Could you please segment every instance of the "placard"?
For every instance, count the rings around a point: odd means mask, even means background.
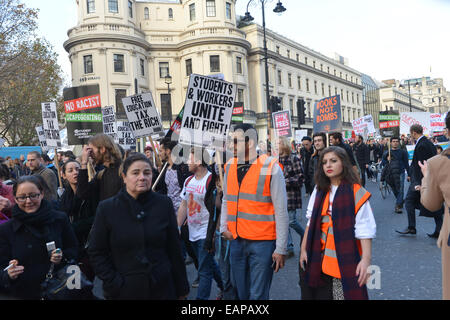
[[[431,134],[430,112],[401,112],[400,115],[400,134],[410,134],[410,127],[414,124],[419,124],[422,126],[424,135],[428,136]]]
[[[41,104],[42,110],[42,114],[43,126],[42,126],[44,133],[46,142],[48,147],[61,147],[61,143],[60,139],[58,119],[57,117],[56,102],[45,102]]]
[[[108,135],[112,137],[116,142],[117,140],[117,129],[116,118],[114,110],[114,106],[107,106],[103,108],[102,109],[102,117],[103,129],[103,133]]]
[[[222,148],[226,139],[230,127],[236,91],[236,85],[222,80],[196,74],[190,76],[179,140],[180,144],[214,148]]]
[[[302,142],[302,138],[306,136],[308,136],[308,130],[306,129],[302,129],[300,130],[295,130],[295,140],[296,144],[301,144]]]
[[[45,134],[42,126],[38,126],[36,127],[35,127],[38,137],[39,143],[43,153],[47,152],[49,149],[47,145],[46,140]]]
[[[117,131],[116,140],[115,142],[119,144],[124,150],[135,149],[136,147],[136,139],[133,134],[133,133],[130,128],[129,122],[127,121],[117,121],[116,124]]]
[[[150,136],[155,139],[159,139],[165,136],[161,119],[153,99],[151,92],[148,92],[122,98],[123,105],[127,116],[131,131],[133,132],[135,138],[138,138]]]
[[[99,89],[99,84],[93,85],[65,88],[63,92],[66,117],[66,123],[69,145],[81,145],[86,144],[89,138],[99,133],[103,133],[101,106],[100,94]]]
[[[341,109],[340,95],[336,95],[322,99],[316,102],[314,107],[313,128],[313,133],[323,132],[326,133],[335,132],[333,131],[342,132]]]
[[[400,135],[400,116],[398,111],[395,111],[389,110],[387,111],[380,111],[379,116],[379,121],[380,135],[383,137],[395,137],[393,136],[399,137]]]
[[[372,115],[367,115],[352,121],[353,132],[354,131],[356,135],[361,135],[365,138],[366,138],[371,134],[375,133],[376,131],[374,127],[374,125]]]
[[[234,104],[234,108],[232,114],[232,122],[235,123],[242,123],[244,119],[244,106],[243,102],[235,102]]]
[[[444,131],[446,127],[445,124],[445,114],[433,113],[431,113],[430,116],[430,124],[431,130],[433,133],[433,135],[437,135],[443,134]]]
[[[272,113],[273,122],[276,135],[279,137],[279,136],[292,137],[291,123],[290,110],[285,110],[281,111]]]

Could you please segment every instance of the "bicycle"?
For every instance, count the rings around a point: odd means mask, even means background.
[[[379,163],[377,170],[378,168],[378,172],[380,175],[379,187],[381,195],[383,199],[386,199],[387,195],[393,192],[391,188],[387,182],[385,178],[384,179],[382,182],[381,177],[381,173],[383,169],[383,167]]]

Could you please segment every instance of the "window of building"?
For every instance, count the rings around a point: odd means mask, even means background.
[[[95,0],[87,0],[87,12],[88,14],[96,12],[95,11]]]
[[[299,76],[298,75],[297,80],[298,90],[301,90],[301,77]]]
[[[341,98],[343,102],[344,100],[344,94],[342,93],[344,93],[342,88],[341,91]]]
[[[330,73],[330,67],[327,67],[327,73]]]
[[[192,59],[188,59],[185,61],[186,67],[186,76],[190,76],[193,72],[192,67]]]
[[[305,62],[306,66],[308,63],[308,59],[309,58],[305,57]]]
[[[316,63],[317,62],[313,61],[313,68],[316,68]]]
[[[190,21],[192,21],[196,20],[195,5],[195,3],[191,4],[189,6]]]
[[[145,64],[144,59],[140,59],[140,65],[141,75],[144,76],[145,74]]]
[[[172,116],[171,99],[171,95],[166,93],[167,94],[160,94],[161,102],[161,117],[163,121],[171,121]]]
[[[216,7],[215,0],[206,0],[206,16],[209,17],[215,17],[216,15]]]
[[[288,77],[288,82],[289,88],[292,88],[292,76],[289,72]]]
[[[347,82],[348,80],[348,75],[346,73],[345,78]]]
[[[280,54],[280,47],[278,46],[276,46],[276,53],[279,54]]]
[[[359,94],[357,94],[357,104],[359,105],[360,104],[359,99]]]
[[[293,98],[289,98],[289,106],[291,114],[292,116],[294,113],[294,100]]]
[[[336,69],[334,69],[334,76],[336,76]]]
[[[354,93],[352,91],[352,103],[356,102],[354,100]]]
[[[297,52],[296,57],[297,62],[299,62],[299,54]]]
[[[349,98],[349,91],[346,91],[346,101],[349,102],[350,101]]]
[[[342,72],[340,72],[340,78],[342,78]]]
[[[335,89],[335,95],[338,95],[338,91],[336,86]]]
[[[318,93],[317,86],[317,81],[314,81],[314,91],[316,95]]]
[[[124,55],[122,54],[115,54],[113,55],[114,59],[114,72],[124,72]]]
[[[324,83],[321,84],[322,92],[322,96],[325,96],[325,87]]]
[[[278,70],[278,85],[280,85],[281,87],[282,83],[282,71],[280,70]]]
[[[147,6],[144,10],[144,18],[145,20],[149,20],[149,10]]]
[[[242,89],[238,89],[237,92],[237,102],[244,102],[244,90]]]
[[[160,78],[164,78],[168,75],[170,74],[169,69],[169,62],[159,62],[159,70]]]
[[[328,89],[328,96],[331,96],[331,87],[329,84]]]
[[[236,57],[236,71],[238,74],[242,74],[242,58],[240,57]]]
[[[210,72],[220,72],[220,56],[218,55],[211,55],[210,58]]]
[[[92,55],[85,55],[87,56],[83,56],[84,64],[84,73],[86,74],[93,73],[93,68]]]
[[[323,64],[320,64],[320,70],[323,71]]]
[[[310,91],[309,88],[309,79],[306,79],[306,91],[309,92]]]
[[[125,89],[115,89],[115,97],[116,113],[118,118],[124,117],[125,119],[126,117],[126,113],[123,106],[122,99],[123,97],[124,99],[127,95],[127,90]]]
[[[173,9],[171,8],[168,9],[168,14],[169,20],[173,20]]]
[[[290,58],[290,51],[291,50],[287,49],[287,57]]]
[[[226,3],[226,19],[227,19],[231,20],[232,16],[231,3],[227,2]]]
[[[118,0],[108,0],[108,11],[111,13],[118,13]]]
[[[129,17],[132,18],[133,18],[133,5],[132,1],[128,1],[128,5]]]

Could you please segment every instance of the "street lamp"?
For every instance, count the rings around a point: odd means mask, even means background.
[[[410,81],[408,78],[407,83],[408,81],[408,88],[409,102],[410,112],[412,112],[411,96],[410,85]],[[404,86],[400,84],[399,88],[404,88]],[[418,87],[418,82],[416,82],[415,87]]]
[[[168,100],[169,118],[169,122],[173,121],[172,120],[171,100],[170,85],[172,82],[172,78],[168,73],[165,78],[165,83],[167,84],[168,88]]]
[[[270,149],[269,142],[271,123],[272,119],[271,118],[270,102],[269,85],[268,60],[268,54],[266,34],[265,9],[265,5],[268,0],[256,0],[260,2],[262,7],[263,39],[264,61],[265,74],[266,94],[266,101],[268,117],[268,127],[267,131],[268,137],[268,142],[267,147],[269,151],[269,147]],[[250,13],[248,9],[251,2],[255,1],[253,0],[249,0],[244,18],[241,20],[245,22],[250,22],[254,20]],[[287,10],[286,9],[279,0],[274,10],[275,13],[281,13]]]

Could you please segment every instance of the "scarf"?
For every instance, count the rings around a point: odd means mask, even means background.
[[[332,212],[333,230],[336,250],[345,300],[368,300],[368,295],[366,286],[359,287],[358,282],[358,277],[355,275],[357,266],[360,261],[360,257],[354,232],[355,218],[355,203],[354,199],[353,186],[347,182],[343,181],[337,190],[333,202]],[[321,234],[321,214],[323,205],[327,192],[317,190],[315,201],[311,218],[306,247],[308,260],[305,277],[306,283],[311,287],[319,287],[324,285],[321,275],[322,271]]]
[[[48,225],[54,222],[54,215],[51,204],[47,200],[42,200],[41,204],[39,208],[36,212],[32,213],[27,213],[20,209],[17,204],[13,207],[12,214],[13,219],[17,220],[21,223],[35,236],[40,239],[46,240],[49,233]]]

